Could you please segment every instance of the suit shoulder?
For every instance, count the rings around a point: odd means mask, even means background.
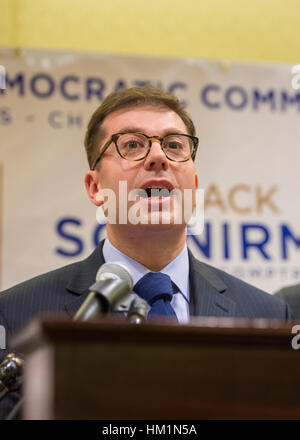
[[[198,265],[202,265],[205,269],[205,270],[210,272],[219,279],[223,281],[223,282],[226,287],[225,294],[229,296],[237,302],[237,303],[242,302],[247,305],[256,305],[260,306],[269,307],[273,310],[277,310],[282,312],[287,313],[286,309],[287,305],[285,301],[280,298],[275,296],[240,279],[222,270],[203,262],[196,260]]]
[[[87,293],[90,285],[94,282],[99,265],[103,264],[103,257],[101,251],[101,247],[97,246],[93,252],[87,258],[51,271],[33,278],[10,288],[0,294],[0,319],[7,323],[7,328],[12,330],[20,327],[32,317],[42,313],[67,313],[66,307],[82,294]]]
[[[13,300],[15,298],[21,294],[23,295],[30,292],[38,292],[42,293],[46,287],[49,288],[53,287],[53,294],[55,294],[55,288],[60,287],[64,283],[65,283],[69,276],[76,271],[76,267],[82,262],[76,262],[53,270],[37,276],[20,283],[0,292],[0,304],[9,299]]]
[[[64,305],[68,299],[69,293],[66,288],[69,278],[75,273],[80,261],[54,270],[38,276],[16,285],[0,293],[0,322],[4,325],[9,335],[18,329],[23,327],[29,320],[35,316],[45,313],[59,314],[64,313]]]

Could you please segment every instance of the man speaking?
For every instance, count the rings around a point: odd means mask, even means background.
[[[290,310],[283,301],[219,270],[195,259],[186,244],[187,222],[196,205],[198,182],[194,164],[198,143],[193,122],[176,97],[152,86],[146,86],[120,90],[108,96],[92,116],[86,133],[85,144],[90,169],[85,175],[85,184],[89,198],[98,207],[103,206],[106,218],[107,238],[101,242],[87,259],[47,273],[13,287],[0,294],[0,324],[4,326],[9,334],[22,327],[33,317],[43,312],[63,312],[72,318],[86,298],[100,266],[106,262],[121,262],[131,271],[133,279],[133,290],[149,304],[149,316],[168,316],[180,323],[188,323],[190,316],[206,316],[290,319]],[[1,402],[0,416],[5,417],[17,398],[16,392]],[[1,350],[2,359],[7,351]]]

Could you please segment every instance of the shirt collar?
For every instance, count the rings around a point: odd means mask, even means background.
[[[178,256],[160,271],[170,276],[172,280],[177,286],[189,303],[189,262],[187,246],[185,242],[185,246]],[[146,274],[151,271],[149,269],[120,251],[112,245],[108,238],[106,238],[102,249],[105,262],[122,262],[131,271],[133,278],[134,285]]]

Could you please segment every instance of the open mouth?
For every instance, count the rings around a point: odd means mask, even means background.
[[[143,198],[161,198],[170,197],[170,192],[167,188],[161,187],[150,187],[146,188],[139,190],[138,195]]]

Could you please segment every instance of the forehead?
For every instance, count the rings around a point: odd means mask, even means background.
[[[168,132],[174,131],[178,132],[187,133],[187,128],[179,115],[172,110],[166,107],[159,107],[149,105],[145,106],[130,107],[119,109],[109,114],[104,120],[101,127],[101,130],[105,136],[110,136],[115,133],[120,132],[123,130],[133,129],[137,131],[142,132],[150,136],[153,135],[159,135],[161,136]]]

